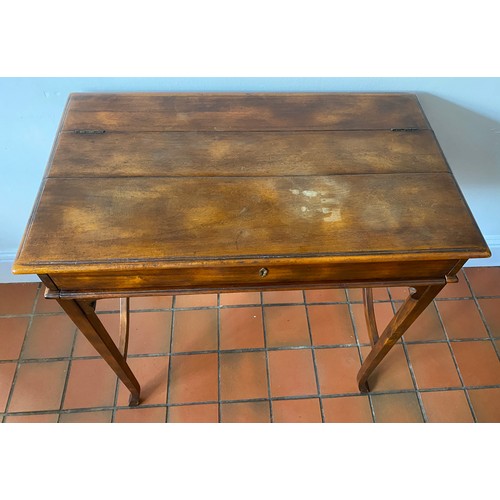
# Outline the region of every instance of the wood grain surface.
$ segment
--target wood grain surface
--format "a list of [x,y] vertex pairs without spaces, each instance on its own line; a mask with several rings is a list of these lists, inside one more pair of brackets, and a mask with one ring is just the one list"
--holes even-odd
[[168,176],[211,176],[322,175],[357,173],[414,172],[448,172],[448,167],[437,145],[432,131],[422,130],[414,132],[370,131],[246,132],[168,132],[148,133],[144,132],[89,134],[63,133],[60,138],[50,173],[50,177]]
[[107,131],[187,131],[312,130],[352,130],[406,128],[430,128],[413,94],[341,94],[337,93],[293,94],[272,93],[268,94],[73,94],[70,99],[67,116],[62,130],[89,129],[103,129]]

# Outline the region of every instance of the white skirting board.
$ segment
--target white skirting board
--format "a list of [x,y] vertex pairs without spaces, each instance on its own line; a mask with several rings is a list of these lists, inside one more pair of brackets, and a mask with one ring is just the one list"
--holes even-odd
[[38,276],[34,275],[12,275],[11,270],[12,266],[15,259],[15,253],[9,252],[0,252],[0,283],[28,282],[40,282]]
[[[10,272],[15,258],[15,253],[0,252],[0,283],[27,282],[40,282],[39,278],[35,275],[14,275]],[[492,254],[491,258],[486,259],[471,259],[466,263],[465,267],[475,267],[500,266],[500,235],[484,236]]]

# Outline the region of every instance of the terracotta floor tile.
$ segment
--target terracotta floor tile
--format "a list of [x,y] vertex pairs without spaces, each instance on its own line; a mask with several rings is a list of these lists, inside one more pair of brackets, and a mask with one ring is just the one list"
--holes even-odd
[[172,321],[172,312],[135,312],[130,314],[130,327],[128,353],[131,354],[168,353],[170,348],[171,331]]
[[114,403],[115,390],[117,377],[111,369],[103,359],[93,359],[89,360],[73,360],[71,367],[63,407],[65,409],[96,407],[112,406]]
[[130,310],[132,311],[154,309],[168,309],[172,307],[173,296],[150,296],[148,297],[137,297],[131,298],[130,303]]
[[457,361],[460,372],[466,386],[492,385],[496,385],[500,384],[500,363],[491,341],[477,341],[475,342],[452,342],[451,345]]
[[461,383],[449,348],[446,343],[433,343],[429,344],[417,344],[407,346],[408,354],[413,368],[417,383],[419,389],[431,388],[460,387]]
[[309,290],[305,291],[306,300],[309,304],[312,303],[320,303],[341,302],[345,303],[347,300],[346,291],[343,289],[320,289],[316,290]]
[[170,361],[171,365],[169,387],[169,403],[188,403],[193,402],[218,401],[218,358],[217,354],[196,354],[194,355],[181,355],[173,356]]
[[264,318],[266,331],[267,347],[302,346],[310,345],[310,339],[306,313],[305,306],[299,305],[295,306],[264,307]]
[[325,422],[334,423],[371,423],[373,422],[371,410],[368,398],[367,396],[348,396],[350,397],[324,398],[322,400],[323,409],[325,417]]
[[101,410],[99,411],[91,411],[81,412],[63,413],[61,414],[59,420],[60,423],[110,423],[112,418],[112,410]]
[[407,287],[392,287],[390,288],[390,292],[392,299],[393,300],[398,301],[402,301],[406,300],[409,295],[409,288]]
[[493,388],[489,389],[476,389],[468,391],[471,402],[478,422],[485,423],[500,423],[500,388]]
[[57,362],[29,363],[21,364],[19,368],[13,394],[7,411],[11,412],[54,410],[59,410],[64,385],[66,377],[68,361],[59,361]]
[[218,423],[218,404],[199,404],[197,405],[193,405],[173,406],[168,408],[168,423]]
[[225,403],[221,405],[221,422],[226,423],[270,423],[270,404],[267,400],[262,402]]
[[389,301],[390,299],[387,288],[374,288],[373,291],[373,295],[374,301]]
[[[351,303],[356,302],[363,302],[363,289],[360,288],[356,289],[348,289],[347,291],[349,299]],[[373,288],[373,297],[374,301],[389,301],[390,299],[386,288],[382,288]]]
[[[151,357],[129,358],[128,363],[132,371],[138,380],[141,387],[141,396],[140,400],[141,404],[149,405],[156,404],[166,404],[168,369],[169,358],[165,356],[153,356]],[[118,406],[127,406],[129,401],[130,392],[120,380],[119,385],[117,403]]]
[[[352,304],[351,307],[358,337],[360,343],[370,343],[367,331],[365,315],[364,314],[364,308],[362,304]],[[375,303],[374,308],[377,326],[380,335],[394,315],[391,304],[390,302],[382,302],[380,303]]]
[[201,307],[206,307],[217,306],[217,294],[194,294],[192,295],[177,295],[175,301],[175,308]]
[[0,360],[13,360],[19,357],[25,335],[29,321],[29,317],[19,317],[15,318],[0,318]]
[[[370,376],[368,382],[371,391],[385,391],[409,389],[414,389],[413,383],[404,351],[402,345],[396,343]],[[370,347],[361,347],[363,359],[366,359],[371,349]]]
[[490,332],[493,337],[500,338],[500,298],[495,299],[478,299],[479,305],[488,325]]
[[40,283],[12,283],[10,284],[0,284],[0,315],[5,314],[11,315],[18,314],[29,314],[32,312],[35,298]]
[[70,356],[76,329],[76,327],[67,315],[55,315],[53,316],[35,316],[27,334],[22,356],[23,359],[49,358],[67,357]]
[[213,309],[204,309],[206,310],[175,311],[174,316],[174,327],[172,352],[186,352],[210,350],[217,350],[217,310]]
[[314,305],[308,306],[308,313],[313,345],[328,345],[351,344],[356,344],[351,318],[347,304],[339,304],[337,305]]
[[45,414],[23,415],[12,415],[6,417],[5,422],[10,423],[57,423],[58,419],[58,413],[51,413],[49,414]]
[[438,301],[437,306],[447,333],[450,339],[481,338],[487,338],[488,334],[485,328],[474,300],[450,300],[448,301]]
[[15,372],[16,368],[16,363],[2,363],[0,366],[0,413],[4,412],[6,407],[7,402]]
[[445,340],[446,337],[434,303],[431,303],[407,330],[404,335],[404,339],[408,342],[417,341],[440,340]]
[[268,398],[267,370],[266,369],[266,357],[264,352],[244,352],[242,353],[229,353],[221,354],[220,359],[220,380],[221,400],[227,400]]
[[318,349],[315,351],[317,371],[322,395],[329,394],[356,393],[358,389],[356,381],[356,376],[360,367],[360,363],[358,350],[355,346],[351,348]]
[[113,311],[119,311],[120,309],[120,300],[117,298],[113,298],[109,299],[102,299],[97,301],[96,306],[96,312]]
[[417,397],[415,393],[402,393],[398,394],[391,394],[373,395],[372,398],[376,422],[383,423],[422,423],[423,419]]
[[303,292],[300,290],[295,290],[291,291],[272,291],[263,293],[263,304],[300,303],[304,302]]
[[[98,352],[93,347],[83,334],[77,330],[77,331],[73,353],[73,357],[95,356],[99,356]],[[99,318],[116,345],[118,345],[119,337],[119,314],[100,314]]]
[[276,423],[322,423],[320,404],[318,398],[313,399],[284,400],[272,401],[273,416],[273,421]]
[[164,423],[166,419],[166,407],[155,407],[153,408],[136,408],[117,410],[115,414],[114,423]]
[[438,293],[437,299],[446,298],[454,298],[471,297],[471,293],[468,285],[465,278],[462,269],[457,275],[459,280],[457,283],[453,283],[447,284],[439,294]]
[[472,268],[465,268],[465,273],[476,296],[476,297],[485,296],[500,296],[500,267],[480,267]]
[[474,421],[465,395],[462,390],[453,391],[423,392],[421,395],[428,422],[435,423],[470,423]]
[[298,350],[293,350],[271,351],[268,353],[270,378],[271,393],[273,397],[291,396],[312,395],[317,394],[317,389],[312,354],[310,349],[300,349]]
[[220,293],[220,306],[237,305],[261,304],[260,292],[236,292],[232,293]]
[[242,307],[240,308],[229,308],[220,310],[220,349],[224,350],[231,349],[264,348],[264,338],[262,316],[262,311],[261,307]]

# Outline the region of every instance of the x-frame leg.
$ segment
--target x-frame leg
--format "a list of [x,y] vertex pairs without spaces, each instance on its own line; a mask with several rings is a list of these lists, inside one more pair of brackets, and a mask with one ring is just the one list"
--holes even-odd
[[[132,372],[126,361],[126,356],[127,342],[126,338],[120,341],[120,346],[121,350],[117,347],[95,312],[95,302],[82,300],[68,299],[57,299],[57,301],[70,318],[112,369],[128,389],[131,394],[129,401],[129,406],[137,406],[140,401],[140,386],[136,378]],[[122,308],[122,317],[128,317],[128,300],[127,298],[126,308]],[[127,329],[126,334],[128,334],[128,323],[122,319],[122,328]]]
[[376,328],[371,290],[365,289],[364,293],[365,309],[365,314],[367,321],[368,330],[372,346],[372,350],[364,361],[358,373],[357,378],[358,386],[360,391],[365,393],[369,391],[368,382],[369,377],[393,346],[411,325],[439,293],[446,283],[441,284],[415,287],[415,291],[410,295],[389,323],[379,338]]

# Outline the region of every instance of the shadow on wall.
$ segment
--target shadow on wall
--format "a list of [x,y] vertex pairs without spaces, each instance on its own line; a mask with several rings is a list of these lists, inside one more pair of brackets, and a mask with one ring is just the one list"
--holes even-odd
[[500,218],[490,216],[494,213],[500,213],[500,123],[489,118],[431,94],[417,92],[418,97],[454,174],[484,235],[500,236]]
[[498,189],[500,185],[500,123],[496,121],[443,99],[427,93],[417,93],[419,99],[440,143],[454,173],[459,176],[469,185],[490,186],[493,181]]
[[418,97],[440,144],[444,154],[484,235],[491,235],[497,238],[500,234],[500,218],[491,215],[500,213],[500,123],[492,119],[436,96],[425,92],[417,93]]

